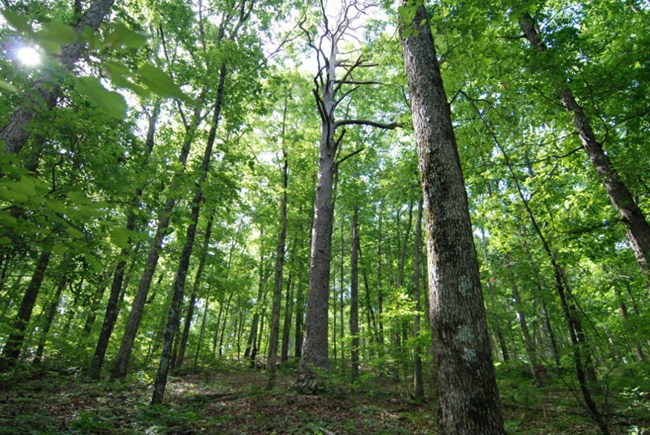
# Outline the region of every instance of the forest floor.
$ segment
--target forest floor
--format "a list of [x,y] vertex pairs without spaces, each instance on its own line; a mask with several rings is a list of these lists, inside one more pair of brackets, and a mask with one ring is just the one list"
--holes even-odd
[[[162,433],[179,434],[205,433],[234,434],[435,434],[435,413],[433,400],[415,402],[410,400],[404,386],[387,378],[365,380],[362,384],[352,388],[344,382],[333,382],[329,393],[318,396],[300,395],[291,389],[296,369],[280,369],[276,388],[270,392],[265,389],[266,371],[233,364],[222,364],[217,368],[205,369],[199,373],[172,377],[167,389],[165,406],[149,407],[152,379],[141,371],[120,383],[90,382],[76,369],[31,369],[0,377],[0,434],[57,433],[154,434]],[[536,388],[512,374],[498,378],[507,433],[520,434],[596,434],[598,430],[567,388],[555,387]],[[650,434],[650,397],[636,390],[626,401],[620,402],[611,398],[618,408],[610,414],[609,423],[613,434]]]

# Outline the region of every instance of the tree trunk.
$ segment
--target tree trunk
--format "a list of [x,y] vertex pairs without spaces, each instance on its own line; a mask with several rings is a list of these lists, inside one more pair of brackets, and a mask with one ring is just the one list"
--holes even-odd
[[25,332],[28,325],[48,266],[51,255],[51,249],[47,247],[42,249],[35,266],[30,282],[21,302],[17,316],[13,326],[12,332],[5,343],[2,354],[0,357],[0,372],[8,371],[14,368],[20,355],[25,336]]
[[63,290],[67,284],[68,276],[65,271],[61,277],[61,278],[54,295],[51,300],[46,313],[44,321],[42,325],[42,334],[33,362],[36,366],[41,363],[47,338],[56,313]]
[[101,302],[106,289],[106,280],[107,278],[105,273],[100,274],[100,282],[97,288],[91,304],[90,312],[87,315],[83,330],[84,332],[84,336],[87,337],[91,335],[92,329],[96,319],[97,311]]
[[168,198],[163,209],[159,215],[157,228],[132,305],[127,322],[126,327],[111,373],[111,380],[122,379],[126,376],[129,361],[136,336],[153,276],[158,263],[163,240],[168,233],[172,214],[176,203],[174,191],[180,180],[181,175],[184,171],[196,129],[201,120],[200,113],[202,105],[198,104],[195,110],[192,122],[186,133],[178,159],[181,167],[174,175],[169,189]]
[[[25,97],[23,105],[16,109],[0,132],[0,145],[5,153],[17,154],[24,146],[30,135],[30,128],[29,124],[37,112],[45,107],[48,111],[55,107],[60,90],[60,84],[55,71],[46,71],[37,80],[31,92],[32,96]],[[113,5],[114,0],[95,0],[75,25],[75,31],[80,33],[87,27],[96,32]],[[87,43],[80,40],[62,47],[58,61],[66,71],[72,71],[75,63],[80,59]]]
[[523,311],[523,306],[517,285],[512,270],[512,266],[507,255],[505,256],[505,267],[508,272],[513,301],[515,305],[517,317],[521,328],[524,340],[524,345],[528,361],[530,365],[530,369],[535,385],[538,387],[542,386],[543,382],[542,375],[544,370],[540,365],[538,360],[534,342],[529,330],[525,314]]
[[[565,109],[572,117],[574,128],[611,201],[619,213],[628,230],[628,238],[638,263],[642,270],[646,275],[650,274],[650,226],[635,200],[602,148],[602,143],[597,140],[590,123],[582,108],[577,102],[571,90],[563,82],[555,79],[553,83],[559,99]],[[534,19],[526,12],[519,20],[519,25],[531,46],[537,52],[543,52],[548,49],[537,31]]]
[[[289,352],[291,327],[293,307],[293,278],[294,272],[292,268],[287,281],[285,300],[284,321],[283,323],[282,336],[281,361],[287,361]],[[294,262],[294,268],[295,266],[295,260]]]
[[264,226],[260,230],[260,257],[258,269],[258,290],[255,302],[253,317],[244,357],[250,357],[250,363],[251,367],[255,367],[255,362],[258,351],[257,342],[258,332],[260,317],[260,313],[263,308],[264,293],[266,280],[265,275],[265,270],[264,241]]
[[[479,433],[500,434],[504,433],[481,288],[478,264],[471,226],[466,192],[453,130],[449,105],[444,90],[427,15],[424,6],[418,6],[413,21],[400,23],[400,34],[409,88],[423,193],[428,255],[430,314],[432,324],[438,395],[438,425],[440,434],[458,434]],[[415,7],[406,0],[402,0],[402,7],[409,8]]]
[[180,306],[183,298],[183,294],[193,248],[200,211],[200,206],[204,199],[201,186],[207,177],[212,156],[216,133],[219,125],[225,81],[227,71],[226,64],[222,63],[220,70],[217,92],[211,125],[194,196],[190,216],[190,221],[173,286],[173,294],[168,317],[160,363],[154,385],[151,404],[162,404],[169,369],[172,348],[180,314]]
[[359,302],[358,294],[359,288],[358,255],[360,247],[359,227],[358,218],[358,208],[356,205],[353,212],[353,219],[351,225],[351,238],[350,281],[350,316],[349,320],[350,324],[351,348],[350,354],[351,358],[351,374],[352,382],[358,381],[359,377]]
[[274,289],[272,301],[272,307],[267,367],[268,373],[268,381],[267,388],[272,389],[275,383],[277,354],[279,339],[281,302],[283,283],[283,277],[287,228],[288,176],[288,159],[284,141],[288,97],[286,97],[281,131],[283,146],[282,196],[280,208],[280,224],[281,228],[277,243],[275,269],[274,284]]
[[332,43],[325,85],[320,96],[314,91],[321,116],[321,131],[318,170],[311,245],[309,283],[303,347],[298,377],[295,387],[298,391],[311,393],[320,392],[323,388],[317,372],[328,369],[328,317],[331,247],[333,226],[333,189],[334,177],[337,170],[336,159],[337,143],[334,138],[335,130],[334,108],[336,103],[335,94],[335,71],[337,51],[336,43]]
[[190,329],[196,303],[196,299],[199,292],[208,249],[210,241],[215,212],[210,215],[206,226],[202,250],[194,282],[185,320],[177,357],[174,367],[177,369],[181,368],[184,361]]
[[[414,336],[417,341],[420,334],[420,325],[421,321],[420,316],[421,307],[420,282],[420,263],[421,241],[422,237],[421,226],[423,212],[422,207],[422,202],[420,199],[418,206],[415,232],[413,270],[413,297],[415,301],[415,309],[416,313],[413,320],[413,332]],[[414,388],[414,397],[418,400],[424,399],[424,394],[423,377],[421,355],[422,349],[417,343],[414,350],[413,382]]]

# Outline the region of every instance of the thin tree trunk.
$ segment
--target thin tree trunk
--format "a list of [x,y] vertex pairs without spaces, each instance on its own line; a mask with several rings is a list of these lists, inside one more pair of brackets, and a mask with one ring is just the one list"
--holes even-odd
[[543,382],[542,375],[544,370],[540,365],[537,356],[535,345],[531,336],[526,319],[525,313],[523,311],[523,306],[517,285],[512,270],[512,266],[507,255],[505,256],[505,266],[509,276],[511,291],[516,310],[517,317],[523,334],[525,351],[530,365],[531,374],[535,384],[538,387],[542,386]]
[[[343,367],[345,363],[345,356],[344,333],[345,329],[344,324],[344,296],[345,292],[344,281],[344,262],[345,256],[344,233],[344,220],[342,215],[341,218],[341,244],[340,267],[340,280],[339,293],[340,301],[339,299],[340,322],[340,347],[341,363],[341,367]],[[336,317],[336,309],[334,314]]]
[[260,320],[260,312],[263,306],[264,293],[266,280],[265,275],[264,236],[264,226],[260,230],[260,257],[258,269],[258,290],[255,302],[253,318],[251,323],[251,327],[244,356],[245,358],[250,357],[250,363],[251,367],[255,367],[255,362],[258,351],[257,342],[259,322]]
[[[288,357],[290,341],[290,337],[293,308],[293,278],[294,272],[292,266],[287,282],[285,300],[285,304],[284,319],[282,333],[281,361],[287,361]],[[293,265],[295,268],[295,259]]]
[[[571,90],[566,86],[566,82],[555,79],[553,83],[559,99],[565,109],[572,117],[574,128],[611,201],[619,213],[628,230],[628,238],[638,263],[642,270],[646,275],[650,274],[650,225],[622,179],[604,151],[601,143],[597,140],[590,123],[582,108],[577,102]],[[532,48],[537,52],[544,52],[548,49],[541,39],[534,20],[527,11],[519,20],[519,25]]]
[[91,308],[86,318],[83,330],[84,332],[84,336],[86,337],[90,336],[94,324],[96,319],[97,311],[102,299],[106,289],[106,276],[103,272],[100,276],[100,282],[98,286],[91,304]]
[[21,352],[25,336],[25,332],[30,320],[34,306],[42,285],[51,255],[51,249],[48,247],[42,249],[35,266],[30,282],[21,302],[15,322],[14,321],[12,332],[5,343],[2,354],[0,357],[0,372],[8,371],[14,368],[17,362]]
[[351,238],[350,281],[350,316],[349,320],[350,324],[351,348],[351,374],[352,382],[358,381],[359,377],[359,300],[358,296],[359,288],[358,255],[360,247],[359,227],[358,218],[358,207],[355,205],[351,227]]
[[564,277],[564,272],[557,260],[530,207],[528,200],[522,191],[515,173],[510,163],[509,157],[505,150],[481,113],[475,108],[504,158],[505,163],[512,178],[519,197],[534,229],[551,264],[554,274],[556,287],[567,324],[572,345],[573,355],[576,373],[584,402],[592,418],[598,425],[602,433],[607,435],[609,432],[606,421],[594,401],[589,384],[589,378],[593,378],[591,383],[596,385],[595,374],[589,355],[583,350],[588,347],[586,336],[583,329],[574,304],[574,299]]
[[[415,232],[413,270],[413,286],[414,292],[413,296],[415,301],[415,313],[413,323],[413,332],[414,336],[417,341],[420,334],[420,325],[421,321],[420,316],[421,306],[420,283],[420,262],[421,242],[422,236],[421,225],[423,212],[422,201],[418,200],[418,205]],[[413,381],[414,389],[414,397],[418,400],[423,399],[424,395],[423,377],[421,355],[422,350],[420,345],[416,344],[414,351]]]
[[174,175],[170,186],[167,200],[163,209],[159,214],[157,230],[153,239],[144,269],[131,308],[124,333],[111,373],[111,380],[123,379],[126,375],[133,346],[155,270],[157,266],[163,241],[168,232],[172,213],[176,204],[174,191],[185,168],[193,139],[200,120],[201,104],[197,104],[191,124],[186,132],[178,160],[181,167]]
[[169,312],[160,364],[157,372],[151,404],[162,404],[170,363],[172,347],[180,315],[180,307],[183,297],[184,289],[194,243],[200,210],[200,206],[204,199],[201,186],[207,177],[212,156],[215,139],[220,119],[224,87],[227,71],[226,64],[222,63],[220,70],[218,85],[211,127],[209,133],[192,204],[193,204],[190,215],[190,220],[173,287],[173,294]]
[[189,334],[190,329],[196,303],[196,299],[199,292],[209,246],[214,218],[215,213],[213,212],[210,216],[207,223],[205,231],[203,245],[196,274],[188,307],[184,323],[184,326],[175,367],[178,369],[182,368],[182,365],[184,361]]
[[504,434],[481,287],[478,263],[470,220],[468,203],[448,104],[441,77],[428,18],[424,6],[414,6],[406,0],[402,0],[402,8],[418,7],[413,19],[400,25],[400,33],[411,102],[423,192],[429,267],[430,318],[432,323],[438,398],[438,429],[441,434],[464,434],[475,433]]
[[282,195],[280,209],[280,224],[281,228],[277,243],[273,294],[269,344],[268,349],[268,359],[267,363],[268,377],[267,389],[272,389],[275,383],[277,353],[279,340],[281,300],[282,294],[287,226],[288,180],[288,158],[284,140],[286,123],[286,118],[288,103],[288,95],[285,100],[281,134],[283,147],[282,150],[283,159],[282,178]]
[[56,313],[63,290],[67,284],[68,278],[68,274],[64,272],[61,277],[59,283],[48,307],[42,327],[42,335],[36,351],[33,363],[37,365],[41,363],[47,338]]
[[195,353],[194,358],[194,364],[193,369],[196,373],[198,366],[198,362],[199,356],[202,346],[203,341],[205,336],[208,312],[209,308],[210,288],[209,288],[206,295],[205,301],[205,305],[203,313],[200,331]]

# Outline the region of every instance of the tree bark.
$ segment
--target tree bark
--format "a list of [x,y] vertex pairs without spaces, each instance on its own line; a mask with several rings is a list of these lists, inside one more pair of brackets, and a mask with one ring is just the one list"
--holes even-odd
[[[44,107],[49,111],[55,107],[60,90],[60,84],[54,71],[46,71],[36,82],[31,91],[32,96],[28,96],[20,107],[16,109],[0,132],[0,145],[5,153],[16,154],[21,151],[31,134],[29,125],[36,113]],[[95,0],[75,24],[75,31],[81,33],[86,26],[97,32],[101,23],[109,12],[115,0]],[[74,65],[81,57],[86,45],[84,41],[77,41],[62,47],[59,62],[65,71],[72,71]]]
[[446,98],[428,19],[425,8],[403,0],[402,7],[417,8],[413,21],[400,23],[400,33],[411,102],[423,192],[428,256],[430,307],[430,317],[432,322],[438,398],[438,426],[440,434],[456,434],[479,433],[504,434],[481,287],[478,264],[473,238],[466,192],[453,130],[449,105]]
[[[622,179],[604,151],[601,142],[597,140],[589,120],[570,89],[557,80],[552,83],[564,108],[572,117],[574,128],[611,201],[619,213],[628,230],[628,239],[640,267],[646,276],[650,275],[650,225]],[[525,13],[519,20],[519,25],[531,46],[537,52],[545,52],[547,48],[536,28],[535,22],[529,13]]]

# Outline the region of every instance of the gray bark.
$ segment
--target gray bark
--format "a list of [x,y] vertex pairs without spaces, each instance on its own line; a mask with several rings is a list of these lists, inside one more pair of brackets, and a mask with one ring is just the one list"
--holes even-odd
[[[419,6],[412,22],[401,23],[400,32],[411,102],[423,192],[428,258],[430,309],[430,318],[432,324],[438,398],[438,428],[440,434],[458,434],[479,433],[500,434],[504,433],[481,288],[479,272],[462,172],[451,121],[450,108],[446,98],[427,15],[423,6]],[[403,7],[415,7],[406,0],[402,0]]]

